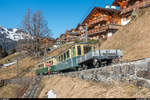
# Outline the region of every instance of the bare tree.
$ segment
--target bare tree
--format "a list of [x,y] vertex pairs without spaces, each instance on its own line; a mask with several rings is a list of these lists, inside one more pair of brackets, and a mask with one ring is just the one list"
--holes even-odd
[[32,41],[32,45],[30,49],[30,54],[32,50],[32,54],[35,56],[39,56],[39,54],[38,54],[40,50],[40,45],[41,41],[40,43],[41,38],[49,36],[51,36],[50,31],[49,27],[48,29],[48,24],[46,20],[45,21],[42,15],[42,12],[40,11],[36,11],[36,12],[32,14],[30,10],[31,9],[27,9],[27,11],[25,15],[21,25],[22,29],[32,36],[32,38],[33,39],[29,38],[31,39],[27,39],[27,38],[25,39],[31,42],[32,39]]

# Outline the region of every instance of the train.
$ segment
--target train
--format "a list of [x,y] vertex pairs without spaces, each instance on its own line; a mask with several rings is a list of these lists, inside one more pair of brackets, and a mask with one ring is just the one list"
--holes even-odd
[[44,75],[60,73],[74,71],[80,71],[89,69],[94,68],[98,68],[103,67],[109,65],[113,63],[118,63],[123,56],[123,52],[120,50],[114,50],[116,49],[108,50],[99,50],[95,49],[95,48],[92,44],[86,43],[76,43],[69,46],[71,47],[67,49],[61,53],[56,56],[50,57],[45,59],[36,65],[37,67],[38,65],[38,69],[36,70],[36,74],[39,75]]

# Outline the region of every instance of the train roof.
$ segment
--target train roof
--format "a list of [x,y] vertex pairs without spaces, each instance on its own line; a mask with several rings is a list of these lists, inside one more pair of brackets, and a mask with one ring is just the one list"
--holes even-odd
[[49,57],[48,57],[44,59],[43,59],[38,63],[34,66],[36,66],[43,63],[48,60],[53,59],[51,58],[55,58],[55,56],[51,56]]
[[79,43],[74,43],[68,48],[57,55],[56,57],[62,54],[68,50],[69,49],[76,45],[81,45],[79,44],[84,45],[91,45],[92,43],[81,42]]

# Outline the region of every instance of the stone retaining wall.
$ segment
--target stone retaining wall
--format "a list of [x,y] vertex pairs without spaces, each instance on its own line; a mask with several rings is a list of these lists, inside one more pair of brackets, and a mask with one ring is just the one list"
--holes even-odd
[[149,87],[150,89],[150,58],[148,58],[146,59],[134,62],[126,63],[119,64],[105,67],[102,68],[92,69],[84,71],[76,72],[72,72],[63,74],[59,74],[65,76],[66,76],[79,77],[85,80],[92,80],[100,82],[111,82],[116,80],[123,81],[135,82],[137,84],[135,85]]

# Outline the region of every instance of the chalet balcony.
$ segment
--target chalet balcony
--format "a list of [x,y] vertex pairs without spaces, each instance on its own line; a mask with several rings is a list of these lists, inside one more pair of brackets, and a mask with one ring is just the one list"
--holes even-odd
[[122,26],[121,25],[109,24],[110,25],[103,26],[96,29],[89,30],[88,33],[89,35],[93,35],[99,33],[107,31],[109,29],[118,29]]
[[138,8],[142,8],[150,6],[150,0],[145,0],[142,2],[140,2],[132,6],[130,6],[124,9],[120,9],[121,13],[122,14],[132,11],[134,10],[132,9]]
[[93,29],[88,31],[89,34],[93,34],[102,32],[108,29],[108,26],[104,26],[99,28]]
[[99,22],[104,20],[107,21],[108,19],[108,17],[98,17],[98,18],[88,23],[91,24],[89,25],[95,24]]

